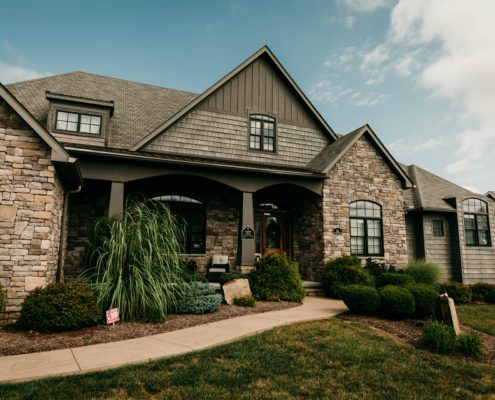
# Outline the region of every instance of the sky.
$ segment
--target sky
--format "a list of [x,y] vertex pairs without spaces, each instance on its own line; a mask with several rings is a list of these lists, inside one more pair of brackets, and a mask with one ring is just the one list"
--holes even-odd
[[0,18],[0,82],[7,83],[78,70],[194,92],[202,92],[264,45],[268,45],[334,130],[344,135],[367,122],[399,162],[417,165],[480,194],[495,188],[495,0],[223,0],[139,1],[3,0]]

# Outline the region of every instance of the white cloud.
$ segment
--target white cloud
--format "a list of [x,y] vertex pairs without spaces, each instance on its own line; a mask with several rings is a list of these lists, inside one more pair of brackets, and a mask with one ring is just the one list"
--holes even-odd
[[382,7],[386,6],[390,4],[390,0],[338,0],[337,3],[342,6],[352,11],[359,12],[372,12]]
[[360,67],[361,71],[366,78],[367,76],[366,85],[375,85],[383,83],[385,80],[385,75],[391,66],[383,64],[390,58],[390,50],[386,44],[379,44],[375,49],[370,52],[366,53],[362,55],[362,62]]
[[350,29],[348,30],[352,29],[356,21],[356,17],[352,15],[348,15],[350,16],[343,17],[339,16],[334,16],[328,17],[327,16],[326,21],[331,24],[337,24],[345,26],[345,28]]
[[358,55],[358,51],[356,47],[352,46],[348,46],[343,49],[341,53],[335,53],[332,57],[327,59],[324,63],[324,66],[328,68],[337,70],[339,72],[350,69],[352,63],[355,62]]
[[0,60],[0,82],[5,83],[9,83],[19,81],[38,78],[46,75],[44,75],[28,67],[12,65],[13,64],[8,64]]
[[344,21],[344,25],[345,25],[347,29],[352,29],[355,23],[356,19],[356,17],[354,16],[347,16]]
[[401,139],[396,141],[389,144],[388,147],[396,156],[407,156],[413,153],[424,152],[435,150],[447,147],[448,142],[446,136],[440,136],[422,140],[409,140]]
[[336,85],[331,81],[327,79],[324,79],[311,87],[309,91],[309,95],[312,100],[321,101],[335,106],[344,101],[359,107],[374,107],[387,101],[390,95],[376,92],[364,93],[351,88],[345,88],[340,85]]

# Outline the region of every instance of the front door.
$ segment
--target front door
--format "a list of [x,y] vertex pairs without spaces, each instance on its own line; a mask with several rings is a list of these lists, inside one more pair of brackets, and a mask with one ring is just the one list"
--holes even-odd
[[259,233],[258,231],[260,241],[259,242],[261,254],[279,254],[284,252],[290,255],[291,246],[290,235],[290,222],[288,213],[274,212],[269,213],[262,213],[259,222]]

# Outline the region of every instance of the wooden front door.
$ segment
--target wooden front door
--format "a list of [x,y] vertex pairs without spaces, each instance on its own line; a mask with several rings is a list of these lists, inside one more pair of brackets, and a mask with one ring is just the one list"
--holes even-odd
[[291,249],[290,228],[290,223],[289,214],[278,212],[271,212],[269,213],[263,213],[261,216],[259,228],[261,254],[279,254],[284,252],[290,255]]

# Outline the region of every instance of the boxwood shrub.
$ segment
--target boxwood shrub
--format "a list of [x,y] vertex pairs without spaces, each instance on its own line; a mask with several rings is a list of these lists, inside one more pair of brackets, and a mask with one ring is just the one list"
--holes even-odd
[[260,300],[277,301],[285,301],[298,302],[302,301],[305,296],[305,292],[299,272],[297,262],[289,260],[285,254],[270,254],[263,256],[260,260],[255,263],[255,270],[250,272],[248,276],[252,292],[255,297]]
[[472,292],[472,300],[479,301],[483,301],[491,303],[495,303],[495,284],[483,283],[479,282],[471,286]]
[[97,305],[94,292],[87,286],[81,283],[56,283],[43,288],[34,289],[26,298],[22,306],[18,324],[19,328],[40,331],[44,331],[55,332],[73,330],[96,325],[103,321],[103,314],[101,310]]
[[409,275],[402,273],[394,272],[396,273],[388,272],[389,273],[384,273],[377,277],[377,287],[381,287],[389,285],[393,285],[398,286],[414,283],[414,279]]
[[240,306],[243,307],[255,307],[256,305],[256,299],[251,295],[245,295],[247,296],[243,296],[235,298],[234,299],[234,305]]
[[434,311],[435,307],[435,303],[438,296],[437,290],[434,286],[421,283],[413,283],[405,286],[405,288],[411,292],[414,297],[415,301],[415,315],[419,317],[427,317],[432,315]]
[[329,261],[326,266],[326,270],[322,276],[322,282],[326,295],[339,298],[340,296],[339,290],[343,286],[354,284],[363,285],[373,285],[373,279],[361,265],[359,257],[353,256],[345,255]]
[[176,311],[179,314],[202,314],[217,311],[224,298],[219,294],[215,294],[215,290],[208,283],[202,282],[192,282],[186,284],[185,297],[180,301],[178,303]]
[[469,303],[472,298],[472,290],[470,286],[457,282],[453,281],[449,282],[440,283],[439,288],[440,294],[445,292],[457,303]]
[[415,282],[433,285],[433,284],[437,283],[440,273],[438,266],[434,263],[428,262],[422,260],[418,260],[412,262],[408,264],[404,270],[405,274],[412,276]]
[[415,312],[415,299],[411,292],[402,287],[392,285],[388,285],[379,289],[380,301],[380,310],[385,316],[396,318],[401,318],[409,316]]
[[371,314],[376,312],[380,306],[380,296],[374,287],[354,284],[340,287],[340,296],[350,311],[356,314]]

